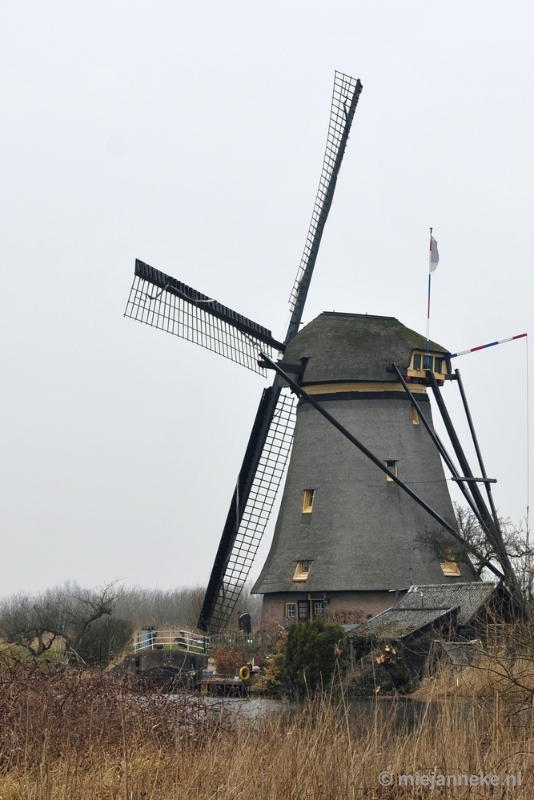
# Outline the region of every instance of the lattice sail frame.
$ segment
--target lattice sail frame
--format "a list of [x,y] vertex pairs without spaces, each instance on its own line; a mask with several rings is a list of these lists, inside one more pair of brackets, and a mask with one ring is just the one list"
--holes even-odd
[[318,190],[312,214],[312,218],[300,264],[289,300],[291,311],[296,307],[301,282],[310,261],[315,255],[320,241],[317,236],[325,211],[329,206],[328,200],[333,192],[333,185],[344,151],[343,139],[346,131],[349,109],[354,103],[354,109],[362,87],[360,81],[342,73],[336,71],[335,75],[330,118],[326,147]]
[[259,350],[265,347],[272,353],[273,347],[278,350],[274,341],[270,331],[169,276],[164,274],[136,259],[135,275],[124,315],[192,342],[221,355],[265,377],[268,373],[257,364]]
[[218,633],[225,629],[249,575],[256,554],[269,520],[291,451],[295,426],[297,398],[287,390],[282,390],[280,394],[252,486],[224,574],[223,583],[219,593],[210,623],[210,632]]

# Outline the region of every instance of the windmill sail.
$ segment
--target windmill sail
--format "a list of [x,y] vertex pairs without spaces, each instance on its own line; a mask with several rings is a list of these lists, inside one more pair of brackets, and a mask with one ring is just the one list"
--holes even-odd
[[135,265],[135,276],[124,315],[200,345],[265,376],[265,370],[258,366],[258,351],[264,342],[270,350],[281,351],[285,346],[274,339],[270,331],[171,277],[137,259]]
[[[277,375],[271,389],[263,396],[249,441],[238,481],[210,578],[198,625],[201,630],[217,632],[223,629],[236,605],[250,571],[251,565],[267,523],[289,454],[294,428],[295,417],[292,397],[281,394]],[[286,345],[298,332],[321,238],[331,205],[338,175],[362,86],[360,81],[336,71],[326,149],[317,196],[303,254],[291,296],[292,313],[285,341]],[[279,447],[270,445],[271,432],[277,424],[280,399],[285,397],[292,404],[286,408],[287,421],[283,426],[284,445]],[[255,487],[262,485],[264,464],[278,477],[270,485],[269,503],[265,505],[262,495],[255,492]],[[248,520],[261,520],[261,525],[249,527]]]
[[[304,250],[289,301],[292,311],[300,311],[301,316],[324,228],[330,209],[338,175],[356,108],[362,88],[361,82],[336,71],[325,155],[317,194]],[[291,331],[291,338],[299,331]]]
[[[199,621],[199,628],[217,633],[225,628],[235,607],[250,572],[251,567],[269,519],[291,450],[295,420],[296,401],[291,393],[276,387],[267,388],[262,398],[221,540],[206,593]],[[266,423],[268,423],[266,438],[257,464],[255,451]],[[246,493],[246,503],[241,503],[240,492]],[[270,410],[274,403],[274,414]]]

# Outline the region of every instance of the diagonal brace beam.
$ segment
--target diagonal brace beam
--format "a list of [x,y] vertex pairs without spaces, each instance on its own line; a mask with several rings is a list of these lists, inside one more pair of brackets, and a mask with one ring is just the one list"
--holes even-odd
[[[499,528],[496,527],[479,488],[476,482],[472,482],[470,486],[471,492],[480,516],[484,522],[483,526],[489,540],[495,549],[496,555],[503,569],[510,586],[517,587],[517,579],[515,575]],[[438,385],[433,373],[429,370],[427,372],[436,402],[461,467],[466,477],[474,477],[445,404]]]
[[475,515],[483,529],[486,527],[477,507],[462,478],[439,436],[433,431],[417,401],[407,384],[401,372],[395,363],[392,366],[410,399],[413,406],[416,410],[421,421],[446,464],[454,480],[458,482],[459,487],[466,501]]

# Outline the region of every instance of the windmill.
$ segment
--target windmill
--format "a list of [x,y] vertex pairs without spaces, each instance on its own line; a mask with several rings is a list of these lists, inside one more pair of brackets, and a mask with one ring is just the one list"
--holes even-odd
[[[488,568],[514,588],[516,582],[504,545],[491,493],[492,480],[487,477],[471,423],[482,476],[474,476],[443,402],[440,389],[446,380],[456,379],[470,417],[459,372],[451,373],[449,350],[408,329],[394,318],[352,314],[324,313],[300,330],[306,298],[362,85],[359,81],[336,71],[325,157],[307,239],[290,298],[291,316],[284,342],[276,341],[269,330],[137,259],[125,315],[203,346],[261,374],[274,369],[274,382],[263,391],[212,569],[198,624],[201,630],[217,633],[226,627],[248,577],[291,453],[289,468],[271,550],[253,591],[264,594],[264,619],[279,624],[284,620],[308,619],[329,610],[374,614],[391,605],[391,593],[405,590],[412,584],[473,581],[469,560],[460,560],[457,545],[478,558],[480,554],[458,533],[443,468],[444,461],[491,544],[499,566],[489,562]],[[431,388],[459,463],[457,467],[434,430],[427,388]],[[440,538],[441,553],[434,551],[431,542]],[[273,361],[273,351],[284,355],[281,361]],[[481,483],[488,496],[489,508],[479,487]]]
[[[135,265],[135,275],[125,315],[210,349],[264,376],[266,370],[258,365],[258,351],[262,348],[282,353],[299,329],[321,239],[330,209],[343,156],[362,87],[361,82],[336,71],[335,76],[326,148],[317,195],[302,257],[290,297],[291,316],[284,342],[275,341],[270,331],[184,284],[138,260]],[[272,385],[263,391],[243,460],[209,581],[199,621],[199,629],[215,632],[224,629],[243,589],[270,515],[291,449],[295,415],[295,402],[291,392],[282,389],[278,375],[275,375]]]
[[[408,587],[473,582],[472,558],[506,583],[514,595],[516,608],[521,611],[521,595],[505,546],[491,490],[494,480],[487,476],[459,370],[451,371],[449,351],[390,317],[324,312],[302,329],[287,346],[281,361],[275,362],[264,353],[262,363],[274,370],[299,399],[293,450],[271,549],[252,593],[264,594],[263,623],[310,619],[325,612],[347,623],[377,614],[392,605],[392,595],[407,591]],[[446,465],[486,538],[493,558],[487,558],[458,531],[442,464]],[[477,456],[480,478],[474,475],[444,402],[440,388],[449,380],[458,384]],[[431,389],[459,467],[435,431],[427,389]]]

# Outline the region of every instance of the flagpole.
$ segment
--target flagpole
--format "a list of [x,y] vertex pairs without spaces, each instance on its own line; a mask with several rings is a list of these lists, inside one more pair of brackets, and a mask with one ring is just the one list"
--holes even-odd
[[430,319],[431,297],[431,276],[432,274],[431,269],[432,247],[432,236],[433,228],[430,226],[430,236],[429,259],[428,289],[427,304],[427,314],[426,337],[426,347],[425,368],[428,369],[430,365],[429,357],[430,347]]

